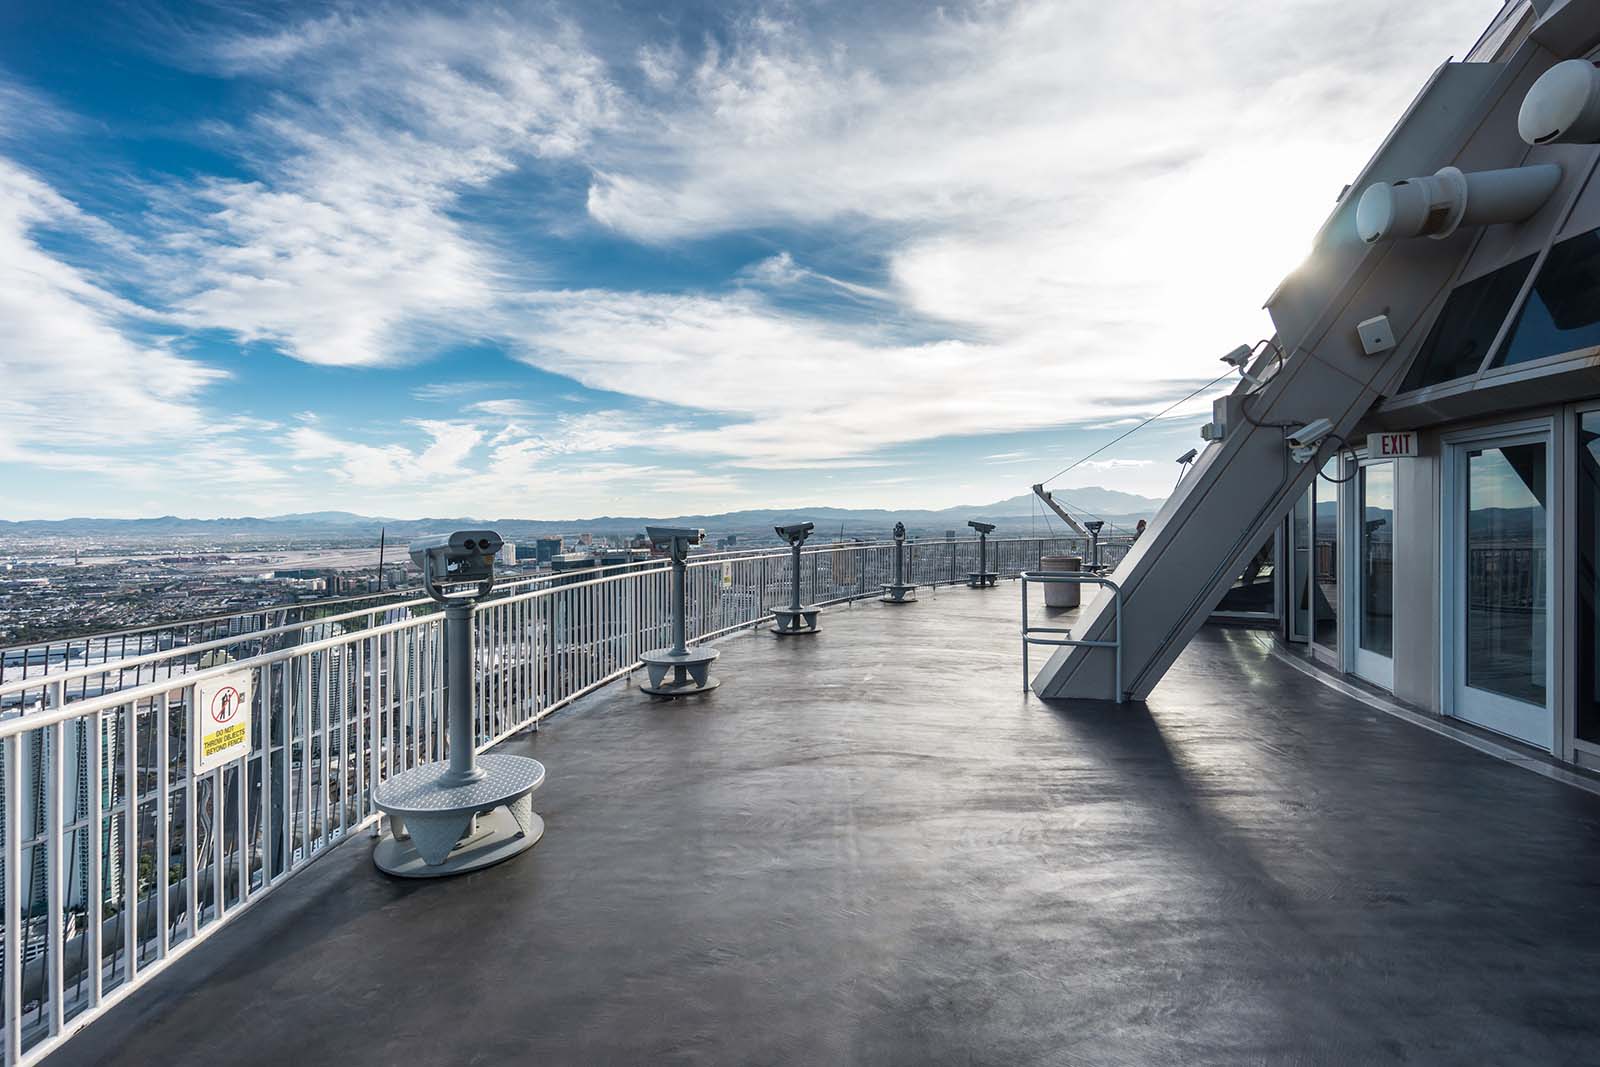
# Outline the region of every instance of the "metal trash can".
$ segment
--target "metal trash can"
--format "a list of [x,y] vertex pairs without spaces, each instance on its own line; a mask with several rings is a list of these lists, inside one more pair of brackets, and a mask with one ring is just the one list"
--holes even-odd
[[[1044,583],[1045,602],[1048,608],[1075,608],[1080,606],[1081,586],[1075,583]],[[1040,557],[1040,572],[1081,574],[1083,561],[1081,556],[1054,555]]]

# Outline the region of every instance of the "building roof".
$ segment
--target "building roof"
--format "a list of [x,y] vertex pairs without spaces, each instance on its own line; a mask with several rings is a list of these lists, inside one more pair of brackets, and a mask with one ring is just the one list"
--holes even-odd
[[1600,868],[1600,799],[1403,722],[1308,677],[1249,630],[1204,630],[1147,704],[1049,706],[1022,692],[1014,583],[990,592],[942,590],[907,608],[868,603],[828,611],[819,637],[777,641],[764,631],[723,641],[719,690],[701,703],[657,703],[616,682],[502,748],[544,760],[549,784],[534,797],[548,832],[529,854],[483,873],[443,882],[399,883],[374,870],[365,836],[335,849],[64,1045],[50,1063],[389,1062],[985,1062],[1540,1061],[1590,1057],[1600,1030],[1590,995],[1600,977],[1600,936],[1590,920]]

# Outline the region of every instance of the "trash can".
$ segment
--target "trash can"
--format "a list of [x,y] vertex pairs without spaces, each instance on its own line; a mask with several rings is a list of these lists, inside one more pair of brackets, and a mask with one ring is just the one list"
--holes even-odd
[[[1074,583],[1043,583],[1046,606],[1053,608],[1074,608],[1081,605],[1081,585]],[[1040,571],[1046,573],[1064,573],[1077,574],[1082,571],[1082,556],[1057,555],[1040,557]]]

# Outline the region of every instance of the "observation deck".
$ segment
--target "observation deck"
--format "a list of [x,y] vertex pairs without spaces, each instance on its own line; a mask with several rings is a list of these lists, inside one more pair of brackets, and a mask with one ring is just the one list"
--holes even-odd
[[1146,703],[1046,705],[1021,686],[1017,583],[991,590],[939,589],[908,609],[864,601],[831,609],[826,634],[804,644],[743,631],[720,641],[722,688],[699,704],[654,704],[621,679],[594,689],[496,750],[538,757],[551,771],[539,803],[549,830],[538,848],[515,861],[454,881],[403,884],[376,871],[363,828],[152,977],[48,1057],[48,1064],[579,1062],[1552,1062],[1590,1058],[1600,1033],[1600,929],[1591,921],[1600,873],[1600,800],[1569,772],[1496,758],[1324,683],[1247,629],[1203,629]]

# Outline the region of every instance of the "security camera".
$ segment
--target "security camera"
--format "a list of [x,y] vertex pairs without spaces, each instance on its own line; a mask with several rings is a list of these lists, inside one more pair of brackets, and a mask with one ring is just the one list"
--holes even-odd
[[774,526],[777,535],[789,541],[791,545],[797,545],[803,543],[809,536],[814,528],[814,523],[810,522],[795,523],[797,524]]
[[995,524],[982,522],[977,520],[969,520],[968,525],[978,533],[986,535],[993,532],[996,528]]
[[422,571],[423,583],[430,596],[443,600],[442,586],[450,584],[475,582],[480,585],[480,595],[486,594],[493,583],[493,565],[495,557],[504,545],[502,537],[493,531],[458,531],[453,533],[427,536],[412,542],[409,547],[410,558]]
[[1253,357],[1255,350],[1253,346],[1247,345],[1240,345],[1225,356],[1221,357],[1221,361],[1237,370],[1243,380],[1254,386],[1260,386],[1263,382],[1251,374],[1245,369]]
[[1253,348],[1248,345],[1240,345],[1225,356],[1221,357],[1221,361],[1235,368],[1242,368],[1248,364],[1253,355]]
[[1198,450],[1194,448],[1191,448],[1175,461],[1181,465],[1186,465],[1192,462],[1196,459]]
[[1303,463],[1313,458],[1321,441],[1333,431],[1333,425],[1328,418],[1318,418],[1287,434],[1286,441],[1296,462]]

